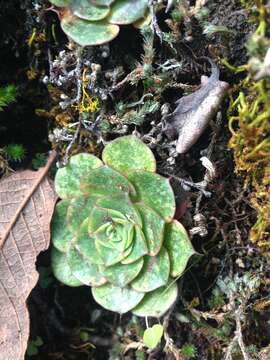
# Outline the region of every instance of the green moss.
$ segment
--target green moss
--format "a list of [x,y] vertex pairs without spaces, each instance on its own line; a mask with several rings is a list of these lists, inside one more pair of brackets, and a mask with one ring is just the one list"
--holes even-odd
[[240,83],[236,99],[231,96],[230,108],[228,112],[229,128],[232,134],[229,145],[233,149],[236,168],[236,172],[244,177],[246,187],[250,186],[251,192],[251,205],[256,209],[258,214],[256,222],[251,229],[250,234],[250,239],[258,245],[264,254],[270,255],[270,162],[270,82],[268,76],[256,81],[256,70],[251,64],[263,64],[263,59],[270,44],[270,40],[265,34],[266,24],[270,26],[270,20],[265,7],[262,3],[258,2],[257,7],[257,20],[258,26],[255,32],[248,42],[248,50],[251,57],[248,67],[249,71],[245,79]]

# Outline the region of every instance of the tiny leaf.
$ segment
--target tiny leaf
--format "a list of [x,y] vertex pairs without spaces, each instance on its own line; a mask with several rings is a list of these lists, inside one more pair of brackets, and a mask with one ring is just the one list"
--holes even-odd
[[144,344],[150,349],[152,349],[156,348],[158,344],[159,344],[162,337],[163,333],[164,330],[162,325],[158,324],[156,324],[149,328],[148,328],[144,331],[143,340]]

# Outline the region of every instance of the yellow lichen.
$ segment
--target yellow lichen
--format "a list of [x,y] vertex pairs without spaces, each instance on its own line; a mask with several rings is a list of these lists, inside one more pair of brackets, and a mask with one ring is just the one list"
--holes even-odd
[[83,71],[82,80],[82,95],[81,100],[78,105],[74,105],[73,107],[80,112],[78,113],[92,112],[90,113],[97,111],[99,108],[99,104],[98,99],[89,95],[87,91],[88,80],[87,75],[87,69],[86,67]]

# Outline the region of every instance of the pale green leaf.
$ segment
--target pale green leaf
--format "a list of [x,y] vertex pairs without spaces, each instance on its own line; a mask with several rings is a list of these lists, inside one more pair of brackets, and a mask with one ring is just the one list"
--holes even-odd
[[158,344],[159,344],[164,332],[163,326],[159,324],[156,324],[151,327],[147,328],[144,332],[143,337],[143,341],[146,346],[150,349],[152,349],[156,348]]

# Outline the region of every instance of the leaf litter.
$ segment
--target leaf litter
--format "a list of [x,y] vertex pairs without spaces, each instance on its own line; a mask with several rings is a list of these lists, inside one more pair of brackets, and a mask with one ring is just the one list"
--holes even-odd
[[28,170],[17,172],[1,180],[0,185],[0,360],[7,360],[24,359],[29,333],[29,316],[26,301],[31,291],[38,281],[38,274],[35,268],[37,255],[48,248],[50,241],[50,223],[57,197],[54,190],[53,184],[47,176],[48,171],[55,159],[56,153],[52,152],[45,167],[41,168],[37,172]]

